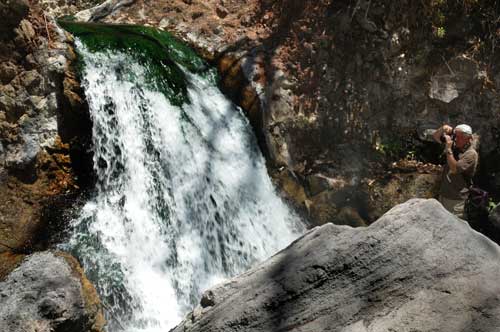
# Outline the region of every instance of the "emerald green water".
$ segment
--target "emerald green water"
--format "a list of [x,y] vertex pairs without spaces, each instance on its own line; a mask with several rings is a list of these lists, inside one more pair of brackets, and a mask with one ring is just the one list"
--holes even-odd
[[[200,75],[215,84],[218,80],[217,73],[190,48],[166,32],[149,27],[130,25],[87,23],[74,22],[59,19],[58,24],[79,39],[91,52],[116,51],[127,53],[148,70],[147,88],[164,93],[173,104],[179,106],[189,101],[187,97],[187,82],[184,70]],[[134,80],[134,73],[124,68],[123,73],[127,79]],[[84,62],[79,61],[77,66],[84,66]]]

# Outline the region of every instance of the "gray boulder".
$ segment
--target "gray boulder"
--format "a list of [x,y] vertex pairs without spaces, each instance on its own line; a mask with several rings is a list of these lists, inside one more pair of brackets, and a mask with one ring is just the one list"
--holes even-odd
[[87,331],[98,332],[102,330],[104,322],[98,299],[95,290],[84,276],[74,258],[67,256],[63,257],[50,252],[40,252],[30,256],[16,269],[7,276],[6,280],[0,282],[0,331],[19,332],[44,332]]
[[173,332],[216,331],[315,331],[363,332],[402,331],[500,331],[500,248],[495,244],[446,211],[436,200],[413,199],[392,209],[368,228],[355,228],[328,224],[313,229],[275,256],[244,274],[206,292],[199,304]]

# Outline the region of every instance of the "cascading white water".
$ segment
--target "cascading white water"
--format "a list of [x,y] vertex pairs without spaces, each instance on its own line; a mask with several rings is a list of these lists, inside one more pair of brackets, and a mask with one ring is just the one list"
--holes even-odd
[[128,54],[113,51],[91,52],[81,43],[76,43],[84,64],[82,81],[93,121],[94,161],[98,181],[95,197],[85,205],[79,218],[74,221],[74,234],[67,245],[81,260],[88,275],[95,283],[108,312],[109,331],[167,331],[181,320],[182,316],[197,303],[203,290],[228,277],[239,273],[283,248],[303,231],[302,222],[287,207],[275,193],[248,122],[238,109],[208,80],[187,72],[189,102],[180,107],[175,106],[161,93],[148,88],[145,80],[149,72]]

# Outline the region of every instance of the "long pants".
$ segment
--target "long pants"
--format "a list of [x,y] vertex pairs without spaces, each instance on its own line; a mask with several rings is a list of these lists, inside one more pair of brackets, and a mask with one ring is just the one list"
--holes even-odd
[[465,204],[465,200],[462,199],[460,200],[449,199],[442,196],[441,197],[440,195],[439,200],[444,207],[450,212],[460,218],[465,220],[464,209]]

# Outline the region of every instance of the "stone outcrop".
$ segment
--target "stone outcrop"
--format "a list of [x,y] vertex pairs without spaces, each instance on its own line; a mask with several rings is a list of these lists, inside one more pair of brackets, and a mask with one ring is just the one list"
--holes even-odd
[[0,330],[12,332],[30,331],[47,332],[81,331],[98,332],[103,332],[104,320],[103,315],[95,289],[84,276],[81,269],[75,259],[66,255],[49,252],[42,252],[28,256],[4,281],[0,282]]
[[[10,27],[12,33],[0,42],[0,252],[0,280],[22,259],[23,255],[44,248],[49,227],[57,218],[57,212],[51,211],[51,221],[44,217],[44,211],[61,197],[65,198],[78,192],[86,177],[79,173],[78,166],[83,165],[88,154],[81,141],[90,139],[90,120],[84,102],[78,95],[80,91],[71,68],[71,62],[75,57],[70,47],[67,37],[41,9],[38,3],[34,3],[28,10],[22,11],[23,17],[13,16],[20,1],[1,2],[1,10],[12,9],[6,20],[18,24]],[[93,169],[87,165],[79,168]],[[63,208],[71,208],[70,203]]]
[[329,224],[314,228],[287,248],[253,269],[206,292],[200,303],[173,332],[218,331],[330,331],[355,332],[396,331],[476,331],[487,332],[500,330],[500,247],[449,213],[435,200],[414,199],[393,208],[373,224],[365,228],[354,228]]
[[[412,191],[425,194],[416,197],[429,197],[428,179],[437,179],[437,172],[418,169],[411,176],[405,172],[392,172],[392,163],[409,159],[419,163],[439,163],[440,148],[420,139],[422,131],[439,126],[443,122],[471,124],[481,137],[481,167],[477,182],[493,193],[500,195],[498,160],[500,115],[498,52],[492,50],[492,34],[495,29],[493,17],[494,9],[491,5],[476,3],[469,6],[448,6],[427,0],[415,3],[407,1],[395,2],[383,0],[349,2],[281,0],[277,1],[209,0],[173,1],[159,0],[153,5],[142,0],[102,18],[104,22],[145,24],[168,30],[192,45],[219,68],[225,92],[246,111],[277,184],[285,184],[284,192],[293,191],[288,197],[309,214],[313,223],[320,224],[334,220],[316,204],[317,200],[308,190],[310,175],[318,175],[347,183],[349,190],[361,198],[351,198],[351,206],[368,224],[392,205],[374,209],[370,199],[363,198],[372,196],[372,188],[365,183],[375,183],[377,193],[390,192],[396,186],[404,192],[409,179],[422,178],[421,173],[430,174],[425,181],[415,180],[414,185],[425,185]],[[335,205],[336,201],[325,201],[324,197],[331,197],[332,188],[326,186],[321,203]],[[392,188],[381,188],[388,182]]]
[[103,18],[111,14],[119,9],[124,6],[127,6],[133,3],[136,0],[107,0],[97,6],[78,12],[75,16],[76,19],[80,21],[95,21],[101,18]]

